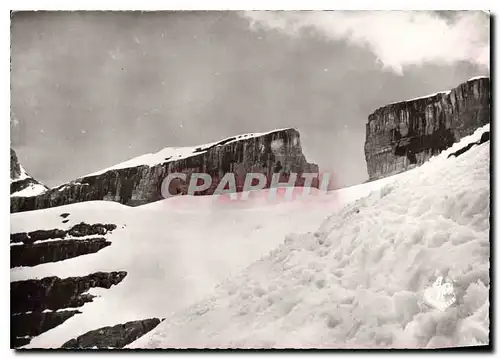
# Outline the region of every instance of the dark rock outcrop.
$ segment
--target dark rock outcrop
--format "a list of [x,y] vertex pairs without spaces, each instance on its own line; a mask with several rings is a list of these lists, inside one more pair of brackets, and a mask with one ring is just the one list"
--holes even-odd
[[37,241],[42,241],[50,239],[62,239],[67,236],[76,237],[81,237],[93,235],[105,235],[113,231],[117,226],[114,224],[104,224],[98,223],[93,225],[82,222],[75,225],[67,230],[58,229],[44,230],[38,230],[27,233],[24,232],[11,234],[10,239],[10,243],[17,243],[32,244]]
[[23,266],[35,266],[43,263],[60,261],[79,256],[97,252],[106,247],[112,244],[104,238],[92,238],[90,239],[66,240],[61,240],[32,244],[14,245],[10,247],[11,268]]
[[19,162],[17,156],[16,152],[11,148],[10,151],[10,176],[11,180],[18,178],[21,176],[21,167]]
[[11,282],[11,314],[30,312],[41,312],[47,309],[54,310],[79,307],[92,300],[94,296],[85,293],[91,288],[97,287],[108,288],[121,282],[125,277],[127,273],[123,271],[117,272],[98,272],[82,277],[70,277],[62,279],[58,277],[48,277],[41,279],[33,279],[21,281]]
[[39,335],[61,324],[76,314],[80,314],[81,312],[77,310],[68,310],[64,311],[38,312],[22,313],[11,315],[11,348],[17,348],[25,345],[30,342],[31,338]]
[[90,225],[82,222],[74,226],[67,231],[68,235],[76,237],[80,237],[92,235],[104,235],[113,230],[117,228],[115,224],[99,224],[101,223]]
[[369,116],[366,128],[365,154],[370,181],[393,175],[422,164],[431,157],[439,153],[464,137],[471,134],[478,128],[490,122],[490,78],[482,77],[469,80],[451,91],[413,100],[400,102],[388,105],[377,110]]
[[[95,296],[85,293],[91,288],[97,287],[108,288],[121,282],[126,276],[127,272],[98,272],[82,277],[72,277],[66,278],[50,277],[21,281],[11,282],[11,348],[18,348],[27,344],[36,336],[61,324],[76,314],[82,313],[72,308],[81,307],[86,303],[92,301]],[[68,308],[68,310],[59,310]]]
[[[264,173],[268,179],[268,187],[273,173],[278,172],[285,178],[291,173],[319,173],[317,165],[308,163],[302,152],[299,132],[294,129],[283,129],[256,136],[239,136],[223,140],[211,145],[197,147],[189,157],[172,158],[167,156],[162,163],[152,166],[142,165],[126,168],[114,169],[80,178],[70,183],[52,189],[38,196],[11,198],[11,212],[16,212],[53,207],[79,202],[97,200],[109,200],[132,206],[145,204],[163,199],[161,185],[168,174],[176,172],[186,173],[188,182],[192,173],[207,173],[214,179],[209,189],[197,194],[208,195],[213,193],[225,173],[234,173],[237,181],[237,191],[241,191],[246,173]],[[299,175],[296,185],[301,186],[304,181]],[[320,181],[315,181],[312,187],[318,187]]]
[[17,243],[22,242],[25,244],[30,244],[36,241],[42,241],[50,239],[60,239],[66,237],[67,231],[59,229],[53,229],[51,230],[38,230],[27,233],[24,232],[11,234],[11,243]]
[[10,180],[11,178],[10,191],[11,195],[15,195],[16,193],[21,191],[29,187],[37,186],[42,190],[48,190],[48,187],[42,184],[27,174],[19,163],[17,155],[15,151],[11,147],[10,152]]
[[68,349],[90,349],[94,348],[101,349],[114,348],[119,349],[129,344],[153,329],[162,321],[157,318],[151,318],[149,319],[128,322],[124,324],[120,324],[110,327],[103,327],[86,333],[63,344],[61,348]]

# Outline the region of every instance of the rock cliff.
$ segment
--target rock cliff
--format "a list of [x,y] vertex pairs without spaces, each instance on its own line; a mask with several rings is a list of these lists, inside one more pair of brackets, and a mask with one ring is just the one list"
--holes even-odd
[[36,195],[46,191],[48,188],[27,174],[26,172],[19,162],[16,152],[11,148],[10,151],[10,180],[11,178],[10,190],[11,196],[25,196]]
[[[178,172],[186,173],[188,182],[192,173],[207,173],[213,178],[212,185],[206,190],[198,194],[208,195],[213,193],[225,173],[235,173],[237,190],[241,192],[246,173],[264,173],[268,179],[268,187],[273,174],[279,172],[282,177],[281,181],[285,181],[288,173],[318,173],[318,166],[307,162],[301,148],[300,135],[297,130],[289,128],[266,133],[235,136],[218,142],[193,148],[165,149],[155,154],[138,157],[103,171],[82,177],[74,181],[49,190],[39,195],[11,198],[11,212],[16,212],[53,207],[79,202],[97,200],[109,200],[132,206],[145,204],[163,199],[161,185],[168,174]],[[296,182],[297,186],[303,185],[303,180],[300,176]],[[313,181],[313,187],[318,187],[318,181]]]
[[61,348],[66,349],[121,349],[146,333],[152,330],[162,321],[158,318],[149,318],[149,319],[133,321],[109,327],[104,327],[93,330],[82,335],[65,343]]
[[407,101],[390,104],[377,110],[369,116],[366,128],[365,156],[370,181],[396,174],[420,165],[436,154],[449,147],[463,137],[471,134],[478,128],[490,122],[490,79],[486,77],[477,77],[470,80],[449,91]]

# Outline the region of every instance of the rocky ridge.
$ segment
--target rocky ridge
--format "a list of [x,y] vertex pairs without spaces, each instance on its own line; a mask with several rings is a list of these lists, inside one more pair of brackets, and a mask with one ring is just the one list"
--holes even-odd
[[42,184],[26,173],[26,172],[19,162],[16,152],[11,148],[10,151],[10,191],[11,197],[19,197],[37,195],[42,193],[48,190],[48,187]]
[[[115,201],[132,207],[163,199],[161,184],[168,174],[176,172],[186,173],[188,182],[192,173],[207,173],[213,178],[212,185],[198,195],[212,195],[225,173],[235,173],[237,185],[237,191],[241,192],[246,173],[264,173],[268,180],[268,188],[273,174],[279,172],[284,182],[290,173],[319,173],[318,166],[307,162],[302,150],[299,131],[289,128],[260,134],[240,135],[210,144],[186,149],[166,149],[152,155],[141,156],[103,171],[88,175],[35,196],[11,197],[11,213],[53,207],[80,202],[98,200]],[[298,186],[303,185],[304,180],[300,176],[294,184]],[[313,187],[319,187],[319,181],[313,181]]]
[[462,138],[471,134],[478,128],[490,122],[490,79],[486,77],[477,77],[470,80],[449,91],[411,100],[394,103],[380,108],[370,115],[366,127],[366,139],[364,148],[367,165],[369,180],[374,180],[396,174],[420,165]]

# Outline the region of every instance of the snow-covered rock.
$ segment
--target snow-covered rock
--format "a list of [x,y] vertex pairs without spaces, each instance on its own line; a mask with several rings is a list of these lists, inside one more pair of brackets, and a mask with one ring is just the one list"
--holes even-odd
[[11,147],[10,152],[10,189],[11,197],[27,197],[36,196],[43,193],[49,189],[47,187],[36,180],[28,174],[19,162],[16,153]]
[[[458,157],[447,157],[472,142],[477,142],[489,128],[488,124],[418,168],[390,177],[394,181],[379,185],[379,189],[335,212],[314,232],[289,235],[279,247],[237,275],[221,283],[212,295],[167,317],[155,330],[134,342],[127,348],[426,348],[455,346],[486,345],[489,341],[490,241],[490,150],[489,143],[478,144]],[[437,276],[442,276],[452,283],[456,300],[447,310],[434,309],[424,303],[423,292],[436,281]]]
[[[300,135],[296,129],[289,128],[262,133],[254,133],[232,137],[209,144],[185,148],[166,148],[156,153],[144,155],[124,162],[104,170],[84,176],[74,181],[57,187],[37,196],[16,198],[11,201],[11,212],[17,212],[54,207],[79,202],[99,200],[113,201],[132,206],[142,205],[164,199],[161,189],[163,180],[171,173],[180,172],[186,173],[188,182],[192,173],[206,173],[212,177],[212,185],[200,194],[212,194],[226,173],[235,173],[238,192],[241,192],[246,173],[261,173],[266,175],[269,186],[273,172],[280,172],[285,176],[290,173],[319,173],[318,166],[307,162],[301,148]],[[297,187],[304,184],[301,177],[296,182]],[[312,187],[318,187],[318,182],[314,181]],[[279,148],[276,147],[276,142],[280,144]]]
[[486,77],[475,77],[460,85],[452,90],[405,101],[390,104],[378,109],[369,116],[366,128],[365,156],[370,180],[377,179],[401,172],[420,165],[436,154],[447,148],[460,139],[471,134],[478,128],[490,122],[490,79]]
[[[472,143],[478,142],[489,129],[487,124],[418,168],[397,175],[301,200],[278,203],[265,202],[265,196],[255,196],[243,204],[220,201],[218,196],[179,197],[132,208],[112,202],[93,201],[34,211],[11,214],[11,233],[29,233],[34,231],[59,229],[50,234],[64,240],[66,234],[88,235],[95,232],[70,230],[78,223],[114,223],[113,235],[104,234],[111,245],[95,253],[55,262],[11,269],[11,282],[23,283],[55,277],[72,282],[86,280],[91,273],[127,273],[120,282],[107,288],[93,287],[78,295],[90,295],[94,300],[83,302],[64,318],[63,323],[28,339],[27,348],[59,348],[100,329],[122,328],[119,324],[153,318],[167,318],[148,334],[129,344],[128,348],[211,348],[236,347],[341,348],[434,347],[484,344],[488,342],[489,240],[489,143],[477,144],[457,157],[450,155]],[[423,301],[423,291],[435,281],[438,274],[453,281],[457,302],[443,312],[427,307]],[[37,240],[42,240],[47,232],[37,232]],[[18,235],[14,241],[26,241],[26,236]],[[22,294],[17,301],[22,305]]]

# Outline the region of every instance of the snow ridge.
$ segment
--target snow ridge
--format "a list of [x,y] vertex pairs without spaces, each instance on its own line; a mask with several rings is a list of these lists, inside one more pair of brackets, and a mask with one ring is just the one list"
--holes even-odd
[[96,176],[112,170],[128,168],[145,165],[151,167],[160,164],[195,156],[205,152],[210,148],[218,145],[231,143],[251,138],[263,136],[271,133],[289,130],[292,128],[283,128],[261,133],[250,133],[231,137],[214,142],[196,146],[184,147],[167,147],[155,153],[151,153],[139,156],[105,169],[80,177],[80,178]]

